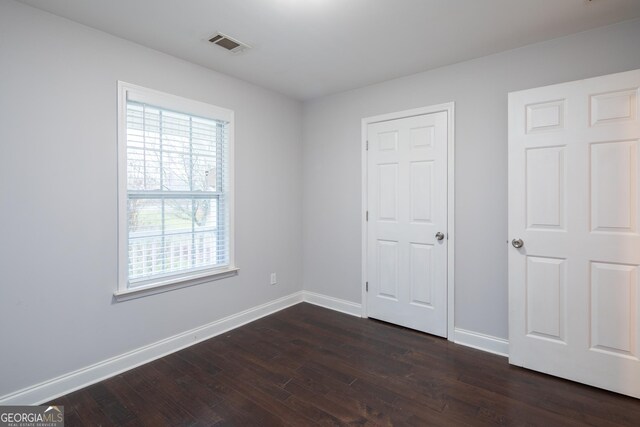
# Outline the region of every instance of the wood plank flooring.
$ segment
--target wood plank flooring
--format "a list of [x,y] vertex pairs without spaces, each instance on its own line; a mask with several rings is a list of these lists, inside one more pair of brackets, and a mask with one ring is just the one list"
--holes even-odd
[[120,425],[125,426],[183,426],[236,425],[240,426],[373,425],[456,426],[466,425],[613,426],[640,426],[640,401],[612,393],[510,366],[505,358],[453,344],[445,340],[373,320],[361,319],[303,303],[58,399],[49,403],[65,405],[66,426]]

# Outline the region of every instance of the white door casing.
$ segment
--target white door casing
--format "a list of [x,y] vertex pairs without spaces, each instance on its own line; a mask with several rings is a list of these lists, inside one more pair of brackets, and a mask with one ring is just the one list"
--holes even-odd
[[[433,113],[377,122],[368,124],[367,179],[368,210],[366,261],[368,288],[366,303],[368,316],[440,336],[447,337],[447,209],[447,191],[448,111]],[[436,233],[442,233],[442,240],[437,240]]]
[[638,115],[639,105],[640,70],[518,92],[509,94],[509,237],[523,240],[523,248],[516,249],[509,241],[509,323],[510,363],[640,398],[640,293],[638,288],[640,257],[640,219],[638,178],[640,126]]

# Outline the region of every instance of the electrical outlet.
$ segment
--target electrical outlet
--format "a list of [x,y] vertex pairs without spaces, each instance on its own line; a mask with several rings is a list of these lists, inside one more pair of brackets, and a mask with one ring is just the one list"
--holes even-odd
[[271,285],[275,285],[277,282],[277,278],[276,273],[271,273],[270,278],[270,283]]

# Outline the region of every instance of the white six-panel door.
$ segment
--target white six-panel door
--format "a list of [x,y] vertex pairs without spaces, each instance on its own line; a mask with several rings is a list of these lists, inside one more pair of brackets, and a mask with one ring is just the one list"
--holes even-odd
[[440,336],[447,336],[447,112],[434,113],[370,124],[367,131],[369,149],[367,153],[368,205],[367,240],[367,278],[368,282],[367,305],[368,316]]
[[513,93],[509,94],[509,233],[510,239],[509,262],[509,321],[510,363],[640,398],[640,293],[638,288],[640,259],[640,219],[638,178],[640,126],[638,115],[640,74],[640,70]]

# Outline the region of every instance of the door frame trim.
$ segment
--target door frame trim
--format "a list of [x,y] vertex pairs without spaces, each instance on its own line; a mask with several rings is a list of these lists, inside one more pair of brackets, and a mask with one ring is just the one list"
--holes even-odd
[[366,216],[368,200],[368,170],[367,153],[368,125],[375,123],[440,112],[447,112],[447,220],[448,224],[447,277],[447,339],[453,342],[455,335],[454,331],[455,323],[455,288],[454,272],[455,260],[455,226],[455,148],[455,102],[450,102],[441,104],[396,112],[363,118],[361,126],[361,169],[362,173],[361,190],[362,199],[361,203],[361,233],[362,237],[361,258],[362,262],[361,283],[362,318],[367,318],[367,293],[366,289],[367,275],[367,223]]

